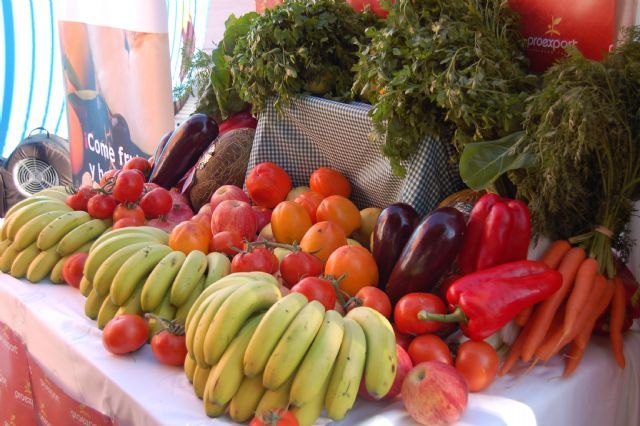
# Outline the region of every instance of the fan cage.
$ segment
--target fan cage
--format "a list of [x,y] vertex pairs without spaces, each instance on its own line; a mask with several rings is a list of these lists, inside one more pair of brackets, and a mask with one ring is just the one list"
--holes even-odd
[[53,166],[37,158],[30,157],[21,160],[17,162],[13,170],[13,178],[16,189],[24,196],[28,196],[45,189],[59,184],[59,177],[58,173]]

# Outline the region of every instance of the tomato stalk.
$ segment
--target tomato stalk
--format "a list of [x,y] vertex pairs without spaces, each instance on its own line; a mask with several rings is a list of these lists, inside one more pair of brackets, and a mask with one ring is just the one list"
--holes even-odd
[[174,320],[167,320],[156,315],[151,313],[147,313],[143,316],[147,321],[154,320],[158,322],[161,326],[162,330],[166,330],[172,334],[180,336],[185,334],[185,327],[179,323]]

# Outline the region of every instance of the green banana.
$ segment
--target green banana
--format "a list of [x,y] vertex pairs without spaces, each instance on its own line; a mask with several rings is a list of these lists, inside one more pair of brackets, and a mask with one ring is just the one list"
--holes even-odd
[[29,266],[26,273],[26,277],[31,283],[36,283],[46,278],[52,271],[54,267],[61,257],[54,247],[40,252],[33,260]]
[[203,397],[216,404],[223,405],[229,403],[238,390],[244,378],[242,362],[245,351],[249,341],[264,314],[259,314],[249,319],[242,327],[238,333],[229,345],[217,364],[213,368],[207,384],[207,392]]
[[160,303],[152,312],[155,315],[161,318],[166,320],[170,320],[174,319],[176,312],[176,307],[171,304],[169,298],[169,294],[167,293]]
[[58,185],[60,186],[56,186],[47,188],[33,194],[32,193],[32,197],[36,196],[39,197],[46,197],[56,199],[64,202],[70,194],[69,194],[64,186]]
[[[32,195],[32,196],[26,198],[18,202],[8,209],[4,216],[4,223],[6,224],[7,220],[14,216],[16,212],[24,207],[43,201],[61,201],[55,199],[51,197],[45,196]],[[1,237],[6,238],[7,236],[4,232]]]
[[69,231],[57,244],[57,250],[62,256],[70,254],[85,244],[99,237],[111,224],[111,220],[92,219]]
[[328,417],[334,420],[341,420],[352,407],[355,403],[364,370],[366,357],[366,339],[363,331],[359,324],[347,316],[344,320],[344,334],[339,353],[336,359],[329,383],[325,398],[325,406]]
[[241,423],[250,420],[253,416],[258,405],[266,390],[262,384],[262,377],[258,376],[252,378],[244,377],[244,378],[236,393],[231,400],[229,406],[229,415],[233,421]]
[[253,336],[249,344],[243,360],[244,370],[245,375],[249,377],[254,377],[262,373],[272,352],[289,325],[293,320],[301,309],[308,303],[306,296],[301,293],[293,292],[285,296],[277,302],[268,310]]
[[23,278],[26,274],[29,266],[40,252],[38,248],[35,243],[33,243],[27,247],[16,255],[14,260],[11,265],[10,271],[10,275],[16,278]]
[[[333,366],[342,342],[344,332],[343,317],[333,309],[325,312],[324,321],[318,332],[311,346],[307,352],[293,380],[290,396],[290,401],[294,406],[302,407],[309,404],[313,405],[312,401],[317,400],[318,393],[321,389],[316,384],[321,383],[328,383]],[[321,411],[324,400],[324,393],[319,404]]]
[[202,292],[204,288],[205,277],[202,276],[196,286],[192,293],[184,304],[178,307],[175,314],[175,320],[180,324],[184,325],[189,311],[199,296]]
[[79,284],[79,291],[83,296],[88,297],[89,293],[93,290],[93,286],[90,280],[87,279],[87,277],[83,276]]
[[170,297],[171,303],[177,306],[183,305],[189,297],[200,279],[205,274],[207,266],[207,259],[205,254],[198,250],[192,250],[187,256],[173,282],[170,291]]
[[[150,244],[154,242],[146,235],[129,231],[129,234],[119,234],[112,238],[105,240],[99,244],[95,244],[103,237],[100,237],[92,244],[82,273],[89,278],[93,282],[98,268],[105,262],[107,258],[120,249],[136,243],[145,243]],[[127,230],[132,228],[121,228],[119,229]]]
[[92,250],[96,247],[104,242],[120,236],[133,234],[146,237],[149,242],[157,242],[161,244],[168,244],[168,235],[164,230],[149,226],[137,226],[135,227],[128,227],[105,231],[94,243]]
[[22,250],[36,241],[41,231],[55,219],[66,213],[64,210],[55,210],[43,213],[33,218],[26,223],[16,232],[13,240],[18,250]]
[[288,380],[279,387],[273,390],[267,389],[260,400],[254,414],[264,416],[270,411],[278,409],[287,409],[289,406],[289,394],[293,378],[293,374]]
[[87,212],[81,211],[70,211],[55,219],[40,232],[37,239],[37,245],[42,251],[58,244],[61,239],[72,230],[86,222],[90,221],[91,217]]
[[86,316],[92,320],[96,320],[106,297],[107,296],[100,296],[93,288],[87,297],[85,301],[84,310]]
[[141,304],[143,309],[148,312],[153,311],[162,301],[166,294],[168,294],[172,283],[185,260],[186,256],[182,251],[173,251],[169,253],[156,265],[144,284],[141,297]]
[[27,223],[34,218],[44,213],[52,211],[61,211],[72,212],[73,210],[64,203],[57,200],[49,199],[50,200],[40,201],[28,205],[16,211],[12,216],[7,219],[6,230],[6,237],[14,241],[17,232]]
[[194,378],[195,370],[197,366],[195,360],[188,356],[185,358],[184,367],[184,371],[186,376],[190,383],[193,383]]
[[294,319],[287,329],[271,354],[264,369],[263,378],[263,385],[269,389],[275,389],[279,387],[293,375],[306,354],[323,322],[325,310],[323,305],[320,302],[313,300],[303,307]]
[[122,304],[118,310],[116,315],[129,314],[142,315],[143,311],[140,305],[140,300],[142,289],[143,280],[141,280],[134,290],[130,297]]
[[100,329],[103,329],[109,321],[115,317],[120,306],[114,304],[109,296],[105,296],[103,303],[98,313],[97,319],[97,324]]
[[322,413],[324,401],[328,386],[329,378],[332,369],[329,369],[328,373],[323,382],[322,380],[319,387],[317,383],[314,387],[315,389],[314,395],[308,402],[300,406],[292,406],[291,411],[297,419],[299,426],[313,426]]
[[[103,262],[96,271],[92,283],[98,294],[105,295],[109,294],[111,286],[115,277],[119,270],[130,257],[135,253],[148,246],[149,243],[145,242],[139,242],[121,248],[114,252],[108,257]],[[89,277],[85,273],[84,277]]]
[[205,362],[210,365],[216,364],[244,323],[254,314],[266,310],[281,298],[280,289],[269,282],[255,282],[244,285],[231,294],[219,309],[207,331],[204,341],[205,353],[204,351]]
[[392,326],[384,316],[377,311],[368,307],[361,306],[353,309],[347,313],[346,317],[354,320],[361,326],[366,337],[366,358],[364,374],[365,378],[365,386],[370,395],[378,400],[388,393],[394,381],[397,365],[397,357],[395,335]]
[[211,252],[206,255],[207,259],[207,271],[205,283],[205,288],[217,281],[223,277],[229,275],[231,271],[231,263],[229,259],[225,254],[218,252]]
[[203,368],[197,364],[194,372],[193,383],[193,387],[196,395],[199,399],[203,399],[205,392],[206,385],[210,376],[212,369],[210,368]]
[[115,304],[122,305],[133,293],[137,285],[143,277],[146,278],[160,260],[170,252],[171,248],[165,245],[154,243],[141,249],[135,253],[120,267],[113,280],[110,290],[110,297]]

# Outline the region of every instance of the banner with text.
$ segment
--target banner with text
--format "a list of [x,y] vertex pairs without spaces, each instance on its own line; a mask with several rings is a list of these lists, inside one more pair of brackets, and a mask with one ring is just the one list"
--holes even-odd
[[10,426],[33,425],[36,421],[27,353],[25,346],[19,336],[4,323],[0,323],[0,424]]

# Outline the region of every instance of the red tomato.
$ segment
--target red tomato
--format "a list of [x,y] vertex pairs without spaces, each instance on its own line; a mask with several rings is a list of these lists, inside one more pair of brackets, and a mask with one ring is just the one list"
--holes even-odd
[[110,352],[116,355],[130,353],[138,350],[146,343],[149,333],[149,328],[145,320],[140,316],[133,314],[124,314],[115,317],[107,323],[102,332],[102,338],[103,346]]
[[376,287],[370,286],[365,286],[360,289],[350,301],[347,307],[347,311],[348,311],[358,306],[367,306],[379,312],[388,319],[390,318],[392,309],[390,300],[385,292]]
[[67,284],[73,287],[79,288],[80,282],[83,276],[84,265],[88,256],[88,253],[76,253],[69,256],[69,257],[64,263],[62,274],[64,279]]
[[395,323],[393,326],[396,342],[399,345],[404,349],[407,350],[411,342],[414,337],[406,334],[399,333],[395,325]]
[[128,227],[132,227],[141,226],[145,223],[143,221],[142,223],[135,219],[130,217],[126,217],[113,222],[112,230],[113,229],[118,229]]
[[322,274],[324,267],[323,261],[311,254],[301,251],[291,252],[284,256],[279,266],[281,275],[287,287],[290,288],[297,283],[303,278],[310,276],[311,277],[316,277]]
[[122,169],[125,170],[138,170],[143,173],[145,180],[147,179],[151,171],[151,164],[148,160],[141,157],[133,157],[125,163]]
[[394,310],[394,321],[399,332],[405,334],[419,335],[429,333],[433,333],[443,328],[443,323],[429,320],[419,320],[418,315],[421,311],[425,311],[429,313],[446,314],[446,308],[442,299],[435,295],[428,293],[409,293],[401,298],[397,303]]
[[281,409],[274,409],[264,413],[256,413],[256,415],[249,424],[249,426],[299,426],[299,422],[293,413],[287,410]]
[[246,186],[250,197],[256,205],[272,208],[285,199],[292,186],[290,177],[284,170],[277,165],[270,162],[264,162],[255,166],[250,172],[246,179]]
[[336,290],[330,281],[317,277],[306,277],[301,280],[291,288],[291,291],[301,293],[305,295],[309,301],[316,300],[324,305],[325,309],[330,310],[334,309],[337,298]]
[[425,335],[416,336],[409,345],[408,350],[409,355],[414,365],[427,361],[439,361],[451,365],[453,365],[452,355],[448,346],[440,337],[432,334],[423,334]]
[[100,179],[99,183],[101,187],[103,187],[108,183],[115,183],[115,180],[117,176],[120,172],[122,170],[118,169],[111,169],[106,172],[103,175]]
[[479,391],[485,389],[492,383],[496,376],[499,362],[499,358],[495,349],[489,344],[483,341],[466,341],[459,346],[456,356],[455,367],[464,377],[471,392]]
[[127,218],[131,219],[140,226],[140,225],[144,224],[145,216],[144,212],[141,207],[138,205],[118,204],[114,210],[113,215],[113,221],[116,222],[122,219]]
[[269,250],[262,247],[253,248],[248,252],[241,252],[236,254],[231,261],[231,272],[245,272],[260,271],[272,274],[278,270],[278,258]]
[[88,201],[97,194],[92,188],[92,187],[87,185],[83,185],[74,193],[69,195],[66,199],[66,204],[73,209],[77,211],[88,211]]
[[175,334],[170,331],[165,329],[153,336],[151,340],[151,349],[158,360],[163,364],[175,366],[182,366],[187,355],[187,351],[184,334],[181,335]]
[[90,215],[95,218],[100,219],[106,219],[111,218],[115,209],[117,205],[117,201],[110,195],[103,194],[99,194],[89,199],[87,206],[87,210]]
[[133,202],[137,200],[143,192],[144,184],[144,179],[141,173],[135,170],[123,170],[117,175],[112,194],[117,201],[122,202]]
[[148,219],[153,219],[168,214],[171,210],[173,206],[173,200],[170,194],[170,192],[163,188],[155,188],[145,194],[140,201],[140,206]]
[[243,238],[239,233],[231,231],[222,231],[213,235],[209,243],[209,253],[214,251],[223,253],[230,257],[234,256],[244,249],[245,245]]

